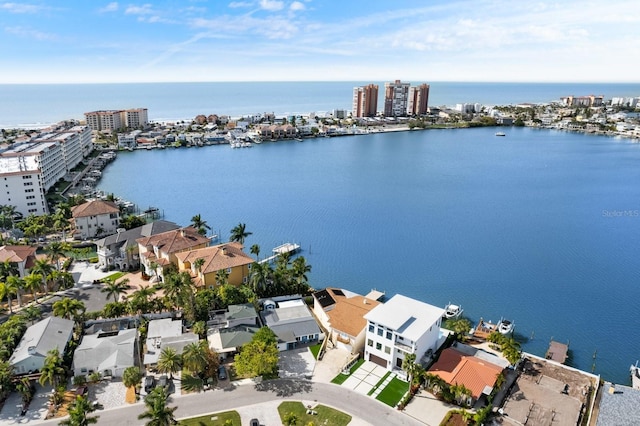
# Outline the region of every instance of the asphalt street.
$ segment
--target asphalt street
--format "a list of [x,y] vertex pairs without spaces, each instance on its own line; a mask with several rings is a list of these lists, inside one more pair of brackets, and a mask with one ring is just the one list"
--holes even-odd
[[[257,384],[248,384],[183,396],[177,396],[170,399],[169,405],[178,407],[175,413],[176,418],[184,418],[237,409],[243,407],[277,400],[312,401],[335,408],[372,425],[424,425],[417,420],[376,400],[334,384],[316,383],[305,380],[278,379]],[[115,409],[94,412],[99,416],[97,425],[114,425],[123,426],[144,424],[137,416],[144,411],[144,403],[140,403]],[[59,419],[39,423],[47,426],[57,424]],[[263,426],[274,426],[264,423]]]

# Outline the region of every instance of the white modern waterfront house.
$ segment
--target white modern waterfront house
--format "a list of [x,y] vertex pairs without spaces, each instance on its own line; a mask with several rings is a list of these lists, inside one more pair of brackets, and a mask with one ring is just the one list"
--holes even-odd
[[409,354],[415,354],[417,363],[430,350],[436,352],[440,333],[441,320],[445,310],[401,295],[395,295],[387,302],[374,308],[364,316],[367,321],[366,341],[364,359],[375,363],[390,371],[394,371],[403,376],[402,365],[405,356]]

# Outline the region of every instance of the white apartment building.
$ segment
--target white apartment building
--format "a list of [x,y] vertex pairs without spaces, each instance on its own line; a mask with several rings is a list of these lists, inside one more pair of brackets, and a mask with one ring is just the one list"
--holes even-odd
[[122,118],[122,110],[102,110],[84,113],[87,125],[92,131],[116,130],[124,127],[124,121]]
[[365,338],[364,359],[375,363],[390,371],[394,371],[403,376],[402,363],[407,354],[416,354],[416,362],[421,359],[429,349],[436,351],[440,333],[441,320],[445,310],[401,295],[395,295],[387,302],[374,308],[363,317],[367,320],[367,329]]
[[406,116],[409,97],[409,91],[410,83],[403,83],[399,80],[395,80],[395,82],[389,82],[385,83],[385,98],[384,115],[387,117]]
[[0,204],[15,206],[18,212],[25,216],[32,214],[39,215],[48,213],[48,207],[45,198],[46,192],[87,156],[92,151],[91,132],[86,126],[77,126],[73,123],[64,123],[45,130],[27,142],[15,145],[6,150],[0,151]]
[[145,108],[138,108],[134,109],[129,109],[124,111],[125,120],[125,125],[130,129],[134,129],[143,128],[147,125],[148,121],[148,110]]

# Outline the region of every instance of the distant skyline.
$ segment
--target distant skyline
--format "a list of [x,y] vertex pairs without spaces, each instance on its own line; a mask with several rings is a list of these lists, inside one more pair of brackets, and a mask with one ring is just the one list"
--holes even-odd
[[640,54],[640,4],[637,0],[537,2],[412,0],[395,2],[383,1],[288,0],[222,1],[201,0],[122,2],[69,0],[65,1],[4,2],[0,0],[0,83],[95,83],[140,82],[267,81],[389,81],[397,79],[414,83],[438,81],[503,82],[640,82],[636,64]]

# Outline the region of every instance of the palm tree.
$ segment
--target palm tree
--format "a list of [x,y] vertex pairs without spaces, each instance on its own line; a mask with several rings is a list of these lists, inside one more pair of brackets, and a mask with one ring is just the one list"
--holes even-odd
[[52,262],[56,263],[57,270],[61,270],[59,262],[60,258],[65,256],[65,252],[69,249],[68,244],[61,242],[56,241],[49,243],[45,250]]
[[9,310],[11,314],[13,313],[12,306],[12,300],[11,296],[15,294],[15,288],[12,287],[5,282],[0,282],[0,300],[6,297]]
[[106,293],[106,298],[113,296],[114,302],[118,302],[119,296],[125,294],[126,294],[126,290],[131,289],[129,284],[130,280],[126,278],[119,281],[111,280],[101,289],[101,292]]
[[41,287],[42,279],[41,275],[32,271],[29,275],[25,276],[24,281],[25,282],[24,287],[26,290],[30,290],[32,292],[33,300],[38,304],[37,295],[37,290]]
[[67,319],[79,319],[84,313],[86,309],[84,303],[79,300],[68,298],[64,298],[64,299],[54,302],[52,306],[53,315]]
[[258,263],[256,262],[251,265],[251,271],[249,281],[249,283],[255,294],[260,297],[265,296],[265,291],[268,285],[269,280],[272,272],[270,265],[267,263]]
[[228,273],[226,269],[221,269],[216,272],[216,286],[220,287],[221,286],[228,284],[229,273]]
[[207,329],[206,322],[204,321],[198,321],[193,324],[192,328],[191,328],[193,333],[197,334],[200,338],[205,338]]
[[33,323],[38,320],[42,317],[42,312],[41,308],[37,306],[32,305],[26,307],[20,311],[20,315],[24,317],[28,322],[29,320],[32,324]]
[[57,348],[55,348],[47,352],[41,372],[39,383],[44,387],[48,382],[52,385],[54,389],[58,387],[59,380],[64,376],[65,372],[63,365],[63,358]]
[[206,221],[202,219],[200,214],[197,214],[191,218],[191,224],[197,231],[200,235],[206,235],[207,231],[207,230],[211,230],[211,228],[207,223]]
[[251,235],[252,235],[252,233],[246,231],[246,226],[244,223],[240,223],[231,230],[231,234],[230,241],[235,242],[239,242],[240,244],[244,244],[245,238]]
[[407,373],[408,381],[409,385],[411,385],[416,368],[416,354],[413,353],[405,355],[402,364],[402,369]]
[[168,394],[165,388],[161,387],[157,387],[145,398],[146,411],[138,416],[139,420],[148,419],[150,420],[145,424],[148,426],[168,426],[177,424],[174,413],[177,407],[167,407]]
[[250,253],[256,255],[256,260],[259,260],[260,246],[257,244],[253,244],[250,248]]
[[4,280],[5,279],[9,276],[13,275],[17,275],[20,273],[19,272],[15,263],[11,263],[8,259],[3,262],[0,262],[0,279]]
[[152,287],[148,286],[141,285],[130,297],[130,305],[132,309],[136,312],[144,312],[148,309],[150,301],[150,297],[154,295],[155,291]]
[[169,373],[171,380],[173,377],[173,373],[180,371],[182,364],[182,357],[174,348],[170,347],[165,347],[161,352],[158,360],[157,367],[158,371],[162,373]]
[[137,386],[140,382],[142,378],[142,374],[139,368],[135,366],[130,366],[125,369],[123,373],[122,378],[124,386],[128,388]]
[[203,379],[196,374],[183,373],[181,380],[181,389],[188,392],[200,392],[204,390],[205,383]]
[[14,275],[10,275],[5,281],[7,286],[10,286],[13,290],[15,295],[16,295],[19,307],[22,307],[22,292],[25,288],[25,284],[24,280],[19,277]]
[[208,345],[206,340],[200,340],[197,342],[192,342],[184,347],[182,357],[182,363],[185,368],[192,372],[198,372],[203,371],[207,363],[206,352]]
[[89,414],[96,409],[92,403],[84,396],[77,396],[74,402],[70,406],[68,411],[69,413],[69,418],[59,422],[59,425],[74,426],[85,426],[97,423],[98,421],[98,416],[89,417]]
[[47,284],[47,279],[54,269],[50,262],[46,259],[42,258],[43,259],[36,259],[33,268],[31,268],[31,272],[34,272],[40,275],[42,279],[42,285],[46,296],[49,290]]
[[199,258],[194,261],[194,267],[198,273],[201,273],[202,266],[204,265],[205,261],[205,259],[203,258]]

